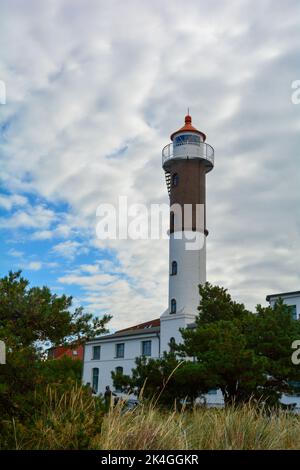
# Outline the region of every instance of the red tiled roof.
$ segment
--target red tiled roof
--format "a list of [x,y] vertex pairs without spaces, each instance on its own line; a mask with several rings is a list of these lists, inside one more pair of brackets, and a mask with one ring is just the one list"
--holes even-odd
[[68,345],[64,346],[59,346],[53,347],[48,349],[48,358],[57,359],[59,359],[65,356],[72,357],[70,358],[83,360],[83,345],[76,345],[78,346],[72,348],[72,345]]
[[152,327],[160,326],[160,318],[149,321],[133,326],[120,330],[117,331],[117,333],[130,330],[140,329],[144,329]]

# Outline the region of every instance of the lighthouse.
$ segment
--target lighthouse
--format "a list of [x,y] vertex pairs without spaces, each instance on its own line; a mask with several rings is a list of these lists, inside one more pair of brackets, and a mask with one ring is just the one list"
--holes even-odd
[[185,117],[185,125],[170,135],[171,142],[162,149],[162,166],[165,173],[166,183],[170,201],[169,256],[169,290],[168,307],[161,317],[161,352],[169,350],[169,345],[175,340],[178,344],[181,339],[180,328],[185,328],[195,320],[200,299],[198,285],[206,282],[206,239],[208,232],[206,225],[206,174],[214,168],[214,148],[206,142],[206,135],[192,125],[192,119],[189,113]]
[[131,375],[136,366],[135,361],[136,356],[156,359],[162,356],[164,351],[169,351],[172,342],[181,343],[181,337],[180,328],[185,328],[194,323],[199,303],[199,294],[198,285],[206,282],[206,238],[208,234],[205,215],[206,195],[206,174],[214,168],[214,150],[206,141],[205,133],[192,126],[192,117],[187,113],[184,126],[170,135],[171,142],[164,147],[162,153],[162,165],[165,175],[170,201],[169,252],[169,294],[168,307],[158,319],[156,315],[153,319],[129,327],[111,334],[92,339],[85,344],[84,355],[83,382],[91,384],[96,393],[104,393],[106,385],[113,388],[112,377],[112,371]]

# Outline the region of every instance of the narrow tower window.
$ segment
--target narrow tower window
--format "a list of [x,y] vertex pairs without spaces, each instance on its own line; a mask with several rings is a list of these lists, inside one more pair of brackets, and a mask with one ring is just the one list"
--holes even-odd
[[172,234],[174,232],[175,220],[175,216],[174,212],[170,212],[170,230]]
[[175,338],[173,337],[171,337],[170,340],[169,344],[170,350],[170,352],[174,351],[175,342]]
[[172,176],[172,185],[173,187],[178,186],[179,182],[179,177],[177,173],[174,173]]
[[178,262],[174,261],[172,263],[171,275],[177,275],[177,263]]
[[177,300],[173,299],[171,301],[171,312],[169,313],[174,314],[176,313],[176,301]]

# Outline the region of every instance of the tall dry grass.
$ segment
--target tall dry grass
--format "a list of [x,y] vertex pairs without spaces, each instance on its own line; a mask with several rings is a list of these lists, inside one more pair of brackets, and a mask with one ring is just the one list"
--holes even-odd
[[187,438],[189,443],[190,449],[242,450],[283,449],[296,449],[300,448],[300,421],[299,416],[285,411],[281,411],[271,414],[266,412],[263,407],[258,408],[249,404],[233,408],[219,409],[209,409],[195,410],[192,414],[190,422],[190,426],[187,426]]
[[124,412],[121,402],[115,407],[110,409],[110,412],[104,417],[100,436],[99,434],[92,442],[93,449],[122,450],[126,449],[135,450],[141,449],[146,450],[157,449],[187,449],[188,447],[185,436],[186,432],[183,426],[183,414],[179,414],[175,412],[163,412],[152,405],[140,405],[133,410]]
[[31,422],[26,425],[13,422],[14,440],[17,449],[82,449],[86,449],[90,447],[91,439],[95,437],[101,430],[102,419],[104,414],[103,405],[96,399],[89,394],[86,389],[80,386],[74,386],[73,388],[61,394],[49,387],[46,391],[44,402],[42,409],[37,411]]
[[196,408],[192,411],[170,412],[163,412],[151,406],[142,406],[131,412],[123,414],[118,408],[112,409],[108,415],[104,417],[101,435],[97,436],[92,442],[93,448],[118,450],[127,449],[161,449],[213,450],[280,449],[300,449],[300,416],[283,411],[272,414],[266,413],[263,408],[258,409],[251,405],[246,405],[224,409]]
[[129,449],[160,450],[191,449],[300,449],[300,416],[284,411],[279,411],[273,414],[267,413],[262,407],[258,409],[250,404],[238,407],[219,409],[195,408],[191,411],[163,411],[154,403],[142,404],[132,411],[126,411],[120,402],[105,414],[101,403],[85,392],[80,386],[58,396],[53,390],[48,390],[43,410],[38,416],[34,417],[30,425],[26,426],[15,423],[12,428],[14,448],[23,449],[94,449],[125,450]]

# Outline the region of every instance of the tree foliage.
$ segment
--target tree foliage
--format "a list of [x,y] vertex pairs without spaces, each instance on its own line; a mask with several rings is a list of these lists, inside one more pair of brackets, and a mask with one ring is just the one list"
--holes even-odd
[[186,401],[190,402],[194,402],[195,398],[202,394],[207,392],[211,387],[211,379],[205,376],[202,364],[179,360],[173,352],[169,353],[164,353],[163,357],[156,359],[144,357],[139,357],[135,359],[136,366],[133,370],[131,375],[125,375],[121,373],[112,372],[113,383],[116,388],[126,393],[133,393],[144,396],[142,398],[157,400],[161,405],[168,406],[173,406],[175,401],[180,402]]
[[50,362],[44,361],[45,344],[58,345],[67,344],[70,340],[73,344],[80,343],[106,332],[106,325],[110,318],[107,314],[101,318],[93,318],[92,314],[84,312],[82,307],[72,310],[72,297],[58,296],[52,293],[48,287],[30,287],[28,280],[24,279],[19,272],[11,272],[0,280],[0,339],[4,341],[6,346],[6,364],[0,366],[0,412],[2,416],[9,415],[30,413],[30,405],[34,393],[39,386],[54,382],[63,383],[61,376],[65,375],[65,382],[73,377],[76,382],[78,378],[78,371],[81,365],[65,360],[61,363]]
[[[291,346],[293,341],[300,338],[300,322],[293,319],[289,307],[279,300],[273,308],[258,305],[254,313],[246,309],[244,305],[233,300],[226,289],[207,283],[199,288],[200,302],[194,328],[181,329],[182,342],[174,347],[172,352],[159,359],[138,358],[131,377],[113,373],[114,384],[125,391],[139,391],[143,388],[144,395],[151,397],[158,394],[160,390],[165,389],[160,399],[161,403],[171,404],[186,397],[191,401],[211,388],[221,389],[226,404],[236,404],[252,400],[263,401],[271,406],[277,405],[282,393],[291,391],[290,382],[300,380],[299,370],[291,361]],[[180,361],[184,362],[179,366]]]
[[294,340],[300,337],[300,322],[293,320],[289,307],[280,300],[275,304],[274,308],[258,305],[254,313],[249,312],[243,304],[233,301],[226,289],[207,283],[199,287],[200,299],[199,312],[194,329],[186,329],[181,331],[183,343],[177,347],[177,351],[184,357],[193,356],[206,370],[207,375],[214,375],[215,387],[221,389],[226,403],[247,401],[251,398],[265,401],[273,405],[277,403],[282,393],[289,390],[288,382],[300,376],[298,371],[291,361],[291,345]]

